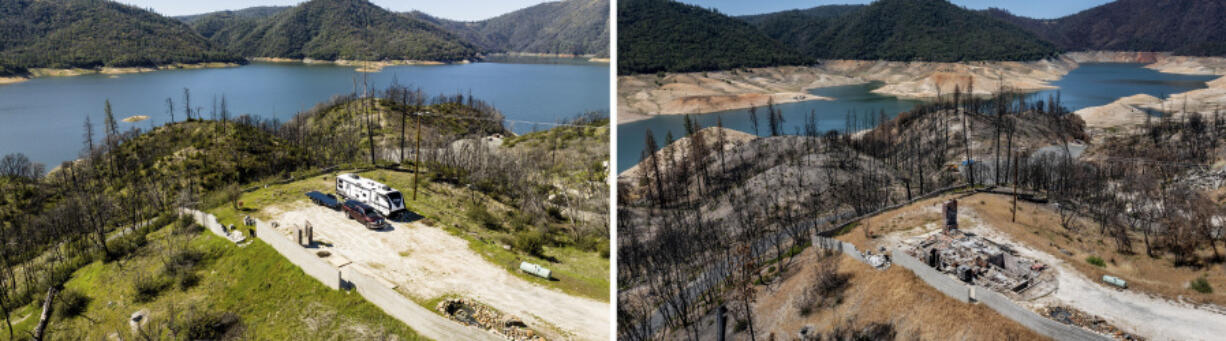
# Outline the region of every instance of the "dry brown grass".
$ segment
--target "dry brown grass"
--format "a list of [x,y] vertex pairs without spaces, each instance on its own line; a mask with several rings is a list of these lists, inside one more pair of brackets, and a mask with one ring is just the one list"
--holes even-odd
[[[755,309],[755,326],[761,338],[772,334],[778,339],[792,339],[803,326],[812,326],[817,332],[825,334],[849,319],[853,319],[858,326],[875,322],[891,323],[904,339],[915,337],[926,340],[1037,340],[1043,337],[981,305],[961,303],[935,290],[904,268],[894,266],[884,272],[839,254],[840,272],[850,277],[841,303],[831,308],[817,310],[802,318],[792,303],[811,283],[817,261],[816,248],[809,248],[798,257],[782,281],[769,288],[762,286]],[[735,337],[740,340],[744,333]]]

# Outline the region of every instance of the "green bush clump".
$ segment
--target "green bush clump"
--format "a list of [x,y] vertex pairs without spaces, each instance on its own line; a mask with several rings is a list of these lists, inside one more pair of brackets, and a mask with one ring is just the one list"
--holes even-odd
[[1086,261],[1091,264],[1100,267],[1105,267],[1105,263],[1103,259],[1097,256],[1090,256],[1086,258]]
[[543,233],[536,231],[531,231],[518,234],[514,241],[514,248],[534,256],[541,258],[545,258],[544,253],[544,246],[546,243],[546,239]]
[[133,301],[137,303],[143,303],[152,301],[167,287],[169,283],[163,279],[157,277],[145,276],[142,275],[137,277],[133,284],[134,294]]
[[240,317],[236,314],[232,312],[199,312],[191,309],[176,325],[176,329],[186,334],[186,339],[191,340],[208,340],[231,339],[242,335],[242,325]]
[[54,310],[56,315],[62,319],[78,316],[85,311],[91,299],[87,296],[75,290],[68,289],[63,291],[58,294]]
[[466,208],[466,214],[469,219],[476,222],[484,228],[492,230],[499,230],[503,228],[500,221],[482,205],[473,203],[469,203]]
[[1191,289],[1204,294],[1209,294],[1213,292],[1212,287],[1206,278],[1202,276],[1191,282],[1189,286]]

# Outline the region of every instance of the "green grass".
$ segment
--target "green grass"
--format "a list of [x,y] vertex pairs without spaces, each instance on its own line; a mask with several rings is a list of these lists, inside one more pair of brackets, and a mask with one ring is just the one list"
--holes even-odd
[[1105,264],[1104,260],[1097,256],[1090,256],[1086,258],[1086,261],[1091,264],[1100,267],[1105,267]]
[[[76,271],[65,287],[88,296],[90,302],[80,317],[52,321],[51,339],[105,339],[109,334],[116,333],[126,339],[132,339],[127,319],[135,311],[146,309],[150,312],[150,326],[164,326],[172,314],[181,318],[190,308],[200,312],[231,312],[237,314],[246,330],[246,336],[255,339],[317,339],[376,338],[394,336],[399,339],[421,339],[410,328],[387,315],[354,292],[332,290],[307,275],[279,255],[274,249],[258,240],[239,248],[225,240],[206,232],[177,236],[170,234],[170,229],[165,228],[149,234],[149,244],[136,251],[131,258],[109,263],[94,262]],[[134,303],[134,283],[140,276],[163,276],[163,260],[172,247],[198,250],[204,254],[203,260],[192,270],[200,278],[198,283],[185,290],[171,284],[146,303]],[[30,330],[37,319],[37,309],[32,304],[13,315],[19,317],[28,312],[35,312],[32,317],[15,326],[16,330]]]
[[834,233],[834,236],[839,236],[844,235],[850,232],[859,226],[860,222],[856,220],[856,222],[851,223],[844,226],[838,230]]
[[[488,261],[525,280],[548,287],[559,289],[568,294],[609,302],[610,259],[602,257],[601,251],[587,251],[571,246],[544,246],[544,255],[552,259],[544,259],[514,250],[503,249],[503,241],[518,232],[505,229],[492,230],[469,218],[465,209],[469,200],[478,199],[498,221],[509,221],[512,209],[477,192],[445,183],[431,182],[423,171],[417,200],[413,200],[412,187],[413,174],[386,170],[376,170],[357,173],[402,191],[410,210],[425,217],[422,221],[433,227],[444,229],[453,235],[468,241],[470,248]],[[327,193],[334,193],[335,172],[280,185],[272,185],[242,195],[243,209],[240,213],[227,204],[209,211],[223,224],[240,226],[243,215],[252,215],[266,222],[271,218],[264,209],[274,206],[296,205],[309,203],[304,195],[306,191],[317,190]],[[536,263],[551,269],[556,280],[546,280],[518,271],[519,261]]]

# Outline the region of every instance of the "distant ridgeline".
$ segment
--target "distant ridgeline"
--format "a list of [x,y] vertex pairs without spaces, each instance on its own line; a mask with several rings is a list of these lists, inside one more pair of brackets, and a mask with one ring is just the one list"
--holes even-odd
[[986,11],[989,15],[1012,23],[1037,34],[1065,49],[1074,50],[1151,51],[1173,52],[1178,55],[1205,56],[1226,56],[1226,1],[1216,0],[1119,0],[1068,16],[1051,20],[1041,20],[1015,16],[1004,10],[994,9]]
[[246,57],[305,58],[324,60],[423,60],[447,62],[476,59],[479,53],[518,52],[608,56],[608,0],[573,0],[545,3],[480,22],[461,22],[435,18],[420,12],[394,13],[364,0],[313,0],[294,7],[262,7],[178,17],[205,37],[228,50]]
[[481,53],[518,52],[608,56],[608,0],[573,0],[545,3],[484,21],[468,23],[432,18],[420,13],[393,13],[364,0],[312,0],[293,7],[260,7],[171,18],[143,9],[107,0],[0,0],[0,77],[27,75],[29,68],[151,67],[181,63],[226,62],[243,63],[247,57],[308,58],[323,60],[414,60],[452,62],[478,59]]
[[225,51],[194,32],[191,28],[178,21],[138,8],[109,1],[95,0],[66,0],[50,1],[28,0],[0,0],[0,75],[24,74],[26,68],[41,68],[146,67],[179,63],[224,62],[243,62],[240,56]]
[[797,65],[824,59],[843,59],[946,62],[998,60],[1020,61],[1045,59],[1072,50],[1163,51],[1183,55],[1226,55],[1226,2],[1218,0],[1120,0],[1059,19],[1041,20],[1019,17],[1002,10],[972,11],[943,0],[878,0],[868,5],[835,5],[731,18],[718,12],[667,0],[628,0],[619,2],[619,74],[724,70],[743,67]]
[[610,4],[608,0],[567,0],[558,2],[547,2],[482,21],[472,22],[455,21],[433,17],[418,11],[410,12],[405,15],[433,23],[475,44],[485,52],[514,52],[552,54],[593,55],[600,57],[609,57],[609,27],[608,12]]
[[753,26],[743,21],[728,17],[715,11],[668,0],[624,0],[618,2],[618,74],[651,73],[664,71],[671,72],[683,72],[781,65],[795,65],[814,63],[813,59],[803,56],[764,34]]

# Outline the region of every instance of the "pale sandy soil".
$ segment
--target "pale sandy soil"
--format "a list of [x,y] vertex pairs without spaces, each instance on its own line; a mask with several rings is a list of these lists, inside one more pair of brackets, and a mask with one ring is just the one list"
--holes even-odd
[[[256,57],[249,60],[260,62],[279,63],[327,64],[331,64],[355,67],[358,72],[380,72],[384,67],[402,65],[443,65],[447,63],[437,61],[403,60],[369,61],[343,60],[343,59],[333,61],[325,60],[319,60],[307,58],[301,59],[264,57]],[[463,61],[462,63],[468,63],[468,61]]]
[[[710,127],[699,131],[694,135],[701,135],[706,145],[714,152],[720,149],[729,150],[747,142],[756,139],[754,135],[726,128]],[[685,156],[689,154],[694,136],[688,136],[677,140],[654,153],[652,157],[661,157],[661,163],[666,163],[664,158],[671,153],[674,161],[682,160]],[[625,179],[636,179],[642,175],[643,168],[647,167],[647,162],[641,162],[619,174],[618,177]],[[718,135],[722,129],[726,145],[717,147],[718,141]]]
[[[618,77],[618,94],[619,116],[628,113],[638,115],[677,114],[694,114],[748,108],[752,106],[765,106],[772,98],[775,103],[784,103],[814,100],[831,100],[829,98],[808,94],[807,90],[823,87],[864,83],[864,80],[830,74],[819,68],[790,66],[724,71],[670,74],[661,78],[653,74],[622,76]],[[619,123],[627,122],[619,118]]]
[[1140,94],[1119,99],[1109,104],[1101,106],[1084,108],[1075,112],[1086,124],[1087,128],[1100,129],[1143,124],[1149,115],[1144,109],[1149,106],[1162,103],[1161,99],[1145,94]]
[[23,82],[29,80],[29,78],[21,77],[0,77],[0,85],[7,84],[11,84]]
[[873,91],[880,94],[910,98],[933,98],[941,94],[950,94],[958,87],[964,92],[973,87],[975,95],[989,95],[1003,87],[1023,91],[1035,91],[1054,88],[1047,83],[1058,79],[1077,66],[1075,61],[1065,58],[1052,60],[1029,62],[992,62],[946,63],[839,60],[824,61],[820,66],[789,66],[745,69],[726,71],[668,74],[663,76],[652,74],[618,76],[618,94],[619,124],[654,115],[706,113],[765,105],[769,98],[778,103],[831,99],[807,93],[811,89],[879,81],[884,82],[884,86]]
[[997,92],[1003,87],[1017,91],[1030,92],[1054,88],[1048,82],[1058,80],[1077,66],[1076,62],[1067,58],[1029,62],[977,62],[955,63],[917,62],[893,62],[846,60],[827,61],[822,67],[832,73],[862,79],[884,82],[886,85],[873,91],[880,94],[906,98],[934,98],[940,95],[950,95],[957,89],[966,94],[971,87],[975,95],[986,96]]
[[132,123],[148,120],[150,117],[146,115],[133,115],[122,119],[123,122]]
[[150,72],[165,70],[190,69],[217,68],[236,67],[240,65],[233,63],[200,63],[198,64],[175,64],[159,66],[155,68],[147,67],[125,67],[121,68],[111,67],[103,67],[95,69],[85,69],[81,68],[65,69],[33,68],[29,70],[32,77],[64,77],[94,74],[115,75],[139,73]]
[[[420,299],[430,299],[448,295],[458,295],[470,298],[522,319],[533,329],[556,337],[589,340],[608,340],[611,320],[608,303],[572,296],[528,282],[487,261],[470,249],[467,241],[440,229],[417,223],[394,223],[390,230],[372,231],[334,211],[313,205],[302,204],[285,209],[271,208],[266,212],[288,232],[287,226],[310,221],[318,239],[332,245],[320,247],[333,253],[333,265],[352,267],[396,285],[398,290]],[[346,260],[353,264],[343,265]]]
[[[955,63],[831,60],[814,67],[775,67],[713,72],[622,76],[618,77],[617,103],[619,111],[619,124],[663,114],[694,114],[739,109],[764,105],[769,97],[777,103],[829,99],[807,94],[808,89],[879,81],[885,84],[872,92],[898,97],[922,99],[951,94],[957,88],[964,92],[973,87],[974,95],[986,96],[999,91],[1002,87],[1018,91],[1029,92],[1055,88],[1049,83],[1061,78],[1082,63],[1110,62],[1119,63],[1146,63],[1148,68],[1168,73],[1226,76],[1226,58],[1173,56],[1168,53],[1095,51],[1069,53],[1054,59],[1030,62],[977,62]],[[1164,100],[1167,108],[1182,107],[1186,100],[1190,111],[1210,112],[1212,108],[1226,106],[1226,84],[1226,80],[1219,80],[1216,86],[1211,82],[1211,88],[1173,95]],[[1130,109],[1118,106],[1097,110],[1126,112]],[[1163,107],[1160,101],[1155,107]]]

